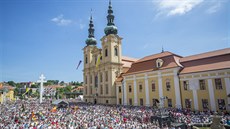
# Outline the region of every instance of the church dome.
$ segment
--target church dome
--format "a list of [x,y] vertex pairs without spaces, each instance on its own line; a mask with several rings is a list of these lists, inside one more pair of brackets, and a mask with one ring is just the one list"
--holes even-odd
[[96,45],[97,43],[96,39],[93,37],[89,37],[91,38],[87,38],[85,42],[86,42],[87,46],[90,45]]
[[116,26],[112,25],[109,25],[105,27],[104,31],[106,35],[113,34],[117,34],[118,30]]

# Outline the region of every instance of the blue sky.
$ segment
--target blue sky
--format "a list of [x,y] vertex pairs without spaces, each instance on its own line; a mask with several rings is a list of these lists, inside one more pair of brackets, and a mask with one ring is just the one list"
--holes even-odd
[[[21,1],[13,0],[0,0],[0,81],[6,81],[13,80],[17,82],[24,81],[36,81],[42,72],[48,80],[54,79],[63,80],[67,82],[72,81],[82,81],[82,64],[77,71],[76,68],[78,62],[83,59],[83,52],[82,50],[85,45],[85,41],[88,35],[88,26],[90,13],[90,9],[93,8],[93,17],[95,28],[95,36],[98,42],[100,48],[100,39],[104,34],[104,29],[107,23],[106,19],[108,6],[108,0],[25,0]],[[170,51],[182,56],[186,56],[229,47],[230,45],[230,2],[226,0],[132,0],[112,0],[112,4],[115,17],[115,23],[118,28],[118,35],[124,38],[122,43],[123,51],[123,55],[132,57],[139,58],[152,54],[161,52],[162,45],[166,51]]]

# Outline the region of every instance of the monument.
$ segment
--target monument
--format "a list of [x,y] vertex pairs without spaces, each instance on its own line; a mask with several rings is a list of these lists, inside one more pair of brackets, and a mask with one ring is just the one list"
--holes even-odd
[[41,79],[36,82],[40,83],[40,88],[39,89],[40,95],[39,102],[42,103],[43,91],[43,83],[47,81],[45,81],[45,77],[42,73],[40,77],[39,78]]

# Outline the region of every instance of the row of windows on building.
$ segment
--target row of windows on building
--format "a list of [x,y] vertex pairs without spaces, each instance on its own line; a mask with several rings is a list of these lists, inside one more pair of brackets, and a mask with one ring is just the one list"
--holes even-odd
[[[115,47],[114,48],[114,56],[118,56],[118,50],[117,46]],[[88,62],[88,57],[89,56],[85,55],[85,64],[89,63]],[[108,49],[105,49],[105,55],[103,56],[107,57],[108,55]],[[95,57],[95,64],[96,64],[98,56],[95,55],[94,59]],[[102,60],[102,56],[101,55],[100,60]]]
[[[223,99],[217,99],[217,102],[219,110],[226,110],[225,100]],[[209,107],[208,99],[203,99],[201,100],[202,104],[202,108],[204,109],[208,109]],[[191,108],[192,102],[192,100],[190,99],[185,99],[185,108]]]
[[[108,71],[106,71],[105,74],[105,82],[108,82]],[[90,84],[92,84],[93,80],[93,75],[90,75]],[[100,82],[103,82],[103,75],[101,72],[100,77]],[[88,82],[88,79],[86,75],[85,77],[85,84],[89,83]],[[99,82],[98,81],[98,77],[96,75],[95,77],[95,83]]]
[[[222,83],[220,78],[216,78],[218,79],[215,79],[215,86],[217,90],[219,90],[223,89]],[[201,90],[206,90],[206,87],[205,80],[199,80],[200,91]],[[171,87],[170,80],[168,79],[166,79],[166,84],[165,82],[166,90],[169,91],[170,91]],[[189,81],[183,81],[183,84],[184,90],[189,90]],[[152,92],[156,91],[156,84],[153,80],[152,82],[151,87]],[[139,92],[142,92],[143,88],[142,84],[140,82],[139,87]],[[129,92],[132,92],[132,86],[130,85],[127,87],[129,88]],[[121,86],[119,86],[119,93],[121,93]]]
[[[218,90],[222,90],[223,89],[222,82],[221,78],[216,78],[215,80],[214,78],[215,84],[215,88]],[[199,80],[199,84],[200,90],[206,90],[206,84],[205,80]],[[189,90],[189,81],[183,81],[183,84],[184,90]]]
[[[109,94],[109,88],[107,83],[105,86],[105,93],[106,95]],[[103,85],[101,85],[100,88],[100,94],[103,95],[104,94],[103,91]],[[89,87],[89,94],[92,94],[93,92],[93,91],[92,87]],[[88,94],[88,89],[86,85],[85,90],[85,94]]]
[[[225,100],[223,99],[217,99],[218,105],[219,110],[226,110]],[[202,108],[205,110],[209,109],[208,108],[208,99],[202,99]],[[185,99],[185,108],[191,108],[192,103],[191,99]],[[167,105],[168,107],[172,107],[173,106],[172,99],[168,98],[167,101]],[[157,103],[158,103],[160,102],[156,99],[152,99],[153,107],[157,107]],[[140,106],[144,106],[143,99],[144,98],[140,98],[139,100],[140,104]],[[133,105],[133,101],[132,98],[129,98],[129,105]],[[123,99],[119,98],[119,104],[122,104],[122,100]]]
[[[168,78],[166,81],[166,87],[167,91],[170,91],[171,86],[170,81]],[[153,92],[156,91],[156,85],[155,81],[152,81],[151,88],[151,89]],[[139,92],[142,92],[143,91],[143,87],[142,83],[139,83],[138,88],[139,86]],[[129,88],[129,92],[132,92],[132,86],[130,85],[127,87]],[[119,86],[119,93],[121,93],[121,86]]]

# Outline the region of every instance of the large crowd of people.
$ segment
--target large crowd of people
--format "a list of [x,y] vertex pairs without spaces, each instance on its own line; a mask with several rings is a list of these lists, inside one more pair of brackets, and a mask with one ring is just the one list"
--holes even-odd
[[[153,122],[153,116],[157,116],[163,112],[172,118],[172,122],[183,123],[189,126],[195,123],[211,123],[212,121],[211,115],[214,114],[211,112],[193,112],[188,110],[168,109],[164,109],[164,111],[151,108],[153,107],[138,107],[110,105],[98,105],[83,103],[71,104],[66,108],[59,108],[53,105],[51,101],[49,100],[44,101],[42,104],[39,104],[38,100],[18,100],[15,102],[9,102],[5,104],[0,104],[0,129],[11,129],[143,129],[159,129],[159,122]],[[230,124],[230,116],[227,114],[222,114],[222,124]],[[172,126],[165,124],[163,128],[173,128]]]

